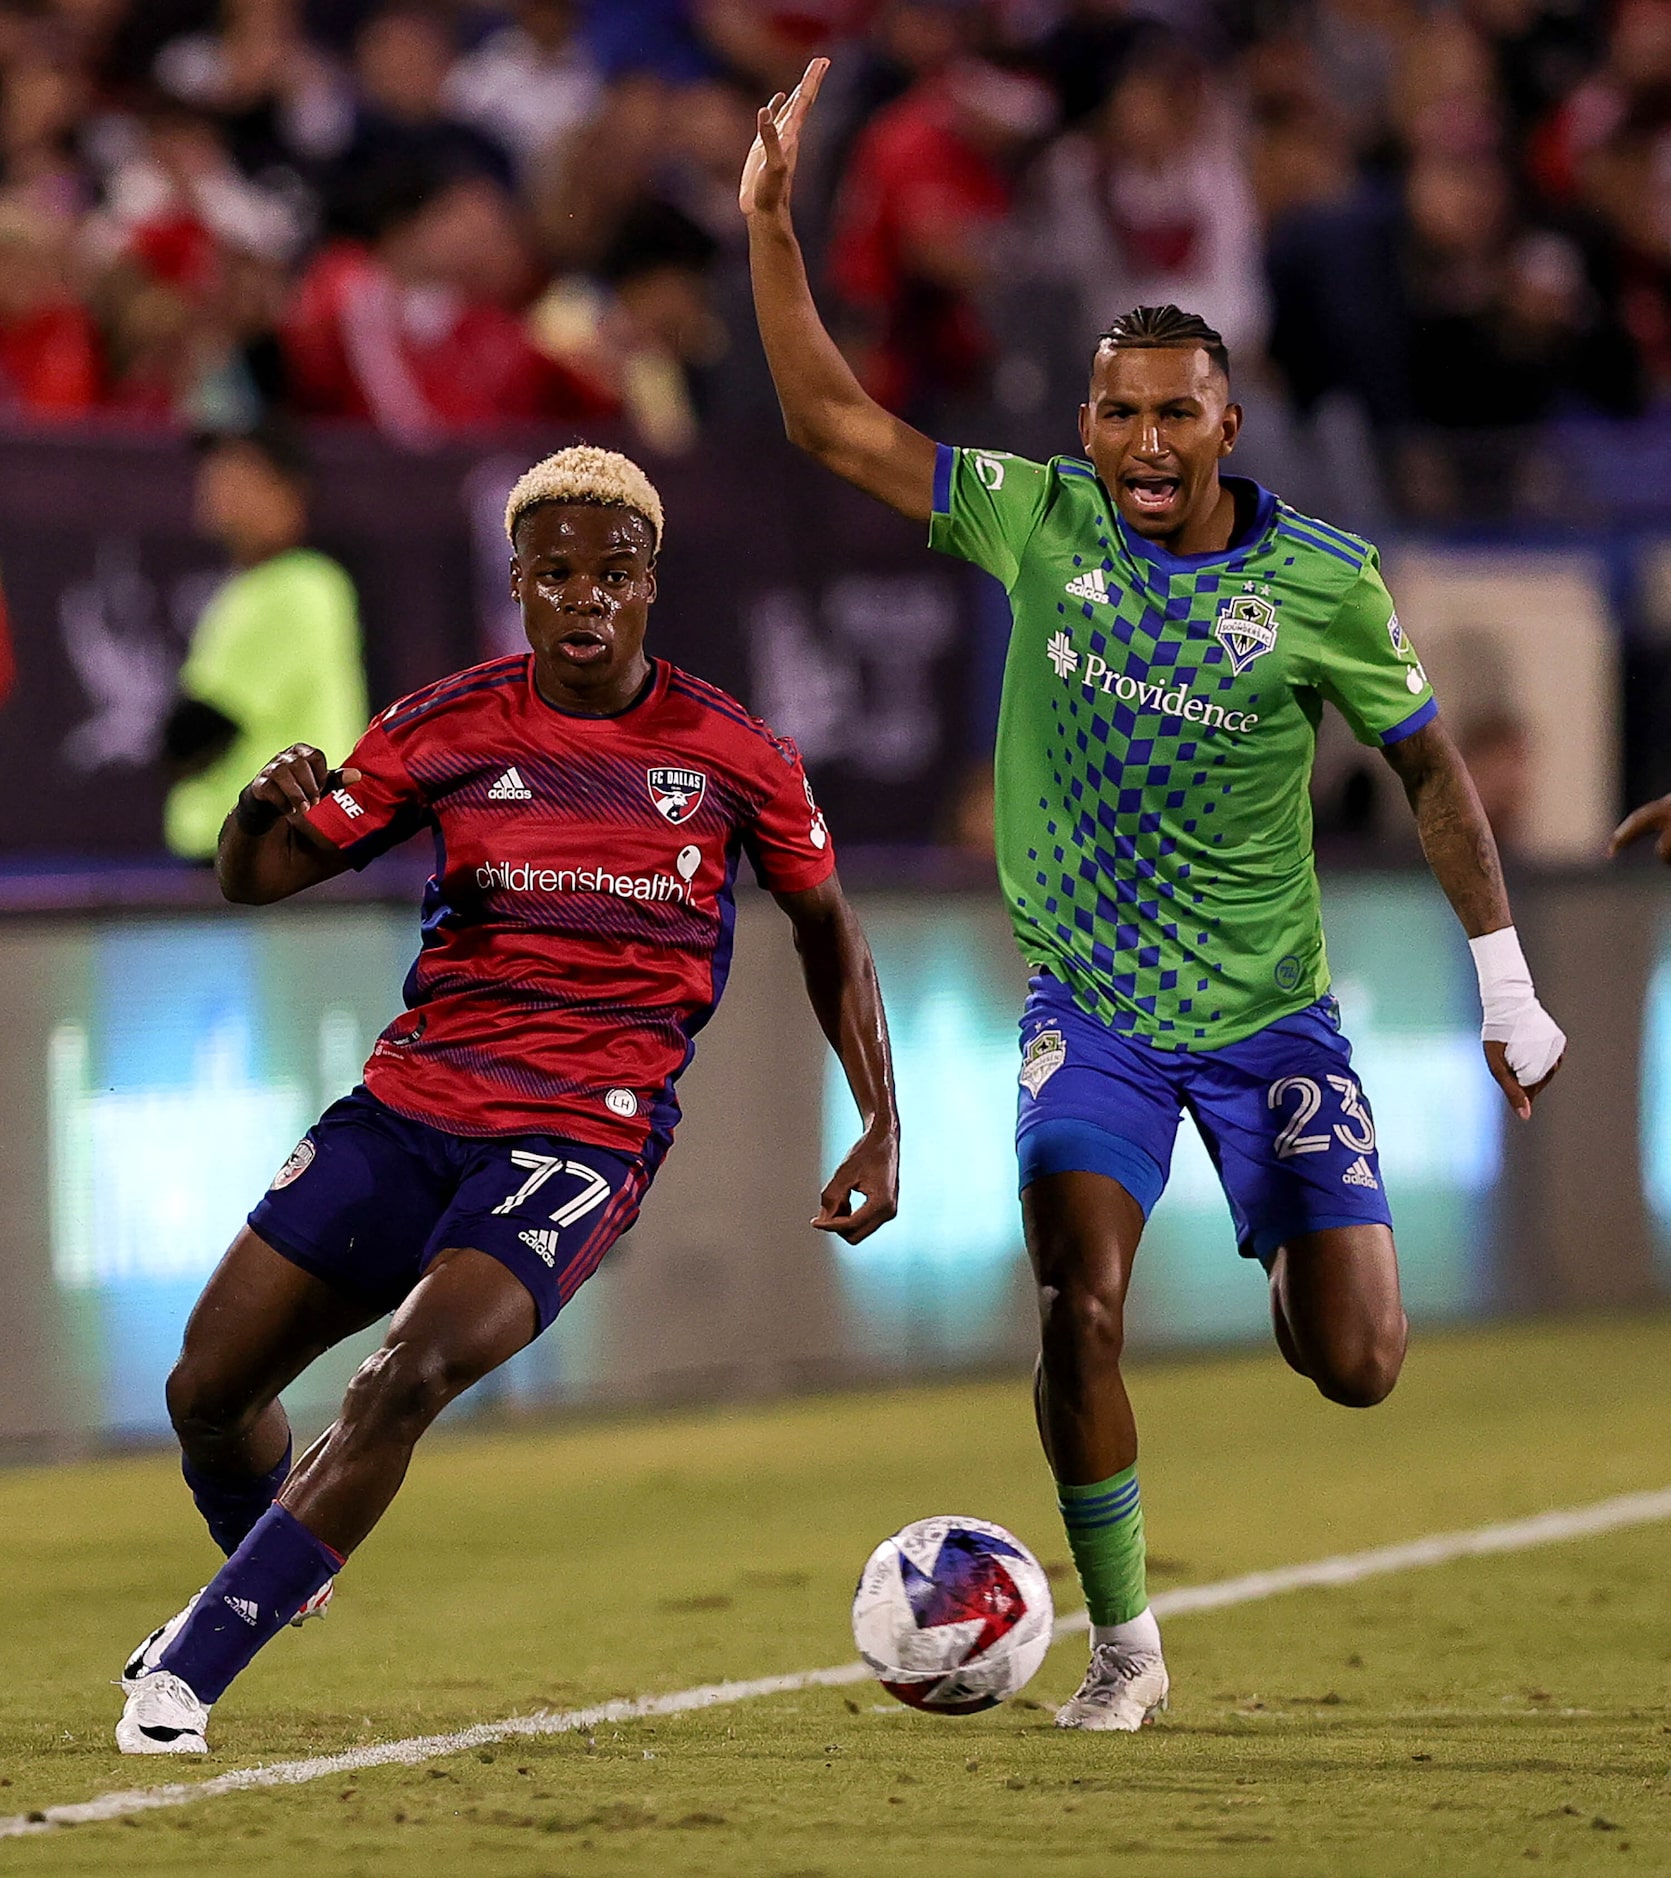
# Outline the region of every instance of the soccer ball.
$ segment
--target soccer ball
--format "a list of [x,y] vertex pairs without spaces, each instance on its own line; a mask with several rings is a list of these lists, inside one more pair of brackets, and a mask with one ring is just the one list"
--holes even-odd
[[939,1516],[912,1522],[878,1546],[864,1566],[853,1601],[853,1631],[860,1654],[888,1693],[909,1706],[944,1714],[971,1714],[990,1708],[1020,1692],[1042,1663],[1052,1638],[1053,1604],[1046,1575],[1030,1551],[1003,1527],[974,1518]]

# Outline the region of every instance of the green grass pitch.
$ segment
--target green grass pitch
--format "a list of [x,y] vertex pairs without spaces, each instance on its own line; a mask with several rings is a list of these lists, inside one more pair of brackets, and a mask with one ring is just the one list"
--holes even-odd
[[[1083,1642],[1061,1642],[1021,1703],[961,1721],[906,1712],[863,1683],[513,1745],[0,1842],[4,1873],[470,1874],[823,1878],[902,1873],[1351,1878],[1671,1869],[1671,1529],[1650,1527],[1175,1619],[1166,1630],[1175,1704],[1165,1723],[1136,1737],[1059,1734],[1048,1711],[1078,1680]],[[422,1449],[402,1499],[345,1575],[328,1621],[279,1638],[216,1711],[210,1760],[122,1760],[110,1745],[124,1651],[207,1577],[215,1559],[165,1455],[0,1473],[0,1814],[524,1713],[850,1660],[847,1606],[857,1569],[873,1543],[911,1517],[952,1510],[1009,1524],[1053,1564],[1066,1556],[1030,1423],[1028,1385],[1021,1378],[718,1411],[446,1435]],[[1664,1318],[1420,1337],[1394,1399],[1368,1415],[1328,1408],[1270,1355],[1149,1365],[1135,1372],[1154,1583],[1160,1589],[1461,1528],[1671,1483],[1671,1320]]]

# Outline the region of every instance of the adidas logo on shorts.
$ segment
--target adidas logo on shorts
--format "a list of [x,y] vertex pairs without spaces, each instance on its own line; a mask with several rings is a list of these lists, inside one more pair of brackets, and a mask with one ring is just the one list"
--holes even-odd
[[1343,1183],[1371,1189],[1378,1190],[1379,1184],[1365,1157],[1360,1154],[1345,1171],[1342,1176]]
[[548,1267],[554,1268],[559,1239],[558,1233],[548,1229],[530,1229],[519,1234],[520,1240],[531,1248]]
[[1065,590],[1071,597],[1096,602],[1105,602],[1110,600],[1104,571],[1099,568],[1089,570],[1084,574],[1076,577],[1065,584]]
[[223,1595],[223,1602],[237,1615],[250,1626],[254,1627],[258,1625],[260,1620],[259,1605],[251,1600]]
[[532,791],[525,786],[517,768],[511,765],[488,791],[488,800],[513,800],[524,801],[532,799]]

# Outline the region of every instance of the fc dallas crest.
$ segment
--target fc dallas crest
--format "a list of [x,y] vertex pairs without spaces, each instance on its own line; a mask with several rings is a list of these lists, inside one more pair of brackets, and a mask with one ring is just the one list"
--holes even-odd
[[646,773],[649,795],[656,809],[670,823],[676,826],[684,824],[695,814],[703,799],[707,780],[705,774],[693,770],[669,767],[652,767]]

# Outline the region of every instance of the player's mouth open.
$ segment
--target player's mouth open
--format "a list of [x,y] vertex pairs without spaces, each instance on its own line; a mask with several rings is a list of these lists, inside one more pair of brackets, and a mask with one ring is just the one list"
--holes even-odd
[[1153,514],[1164,513],[1173,503],[1180,489],[1178,478],[1161,475],[1140,475],[1124,478],[1124,487],[1134,506],[1140,513]]
[[565,657],[579,663],[591,664],[608,658],[611,648],[610,641],[604,636],[589,629],[577,629],[562,636],[557,643],[559,651]]

